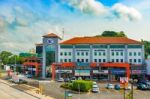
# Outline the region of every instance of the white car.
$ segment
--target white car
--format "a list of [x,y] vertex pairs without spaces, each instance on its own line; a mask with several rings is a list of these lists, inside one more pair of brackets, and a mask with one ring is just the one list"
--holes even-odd
[[92,92],[99,93],[99,88],[97,84],[94,84],[92,87]]
[[109,89],[114,89],[114,85],[112,84],[107,84],[106,88]]
[[56,81],[60,82],[64,82],[64,79],[62,78],[60,78]]
[[93,82],[93,85],[97,85],[97,83],[95,82]]

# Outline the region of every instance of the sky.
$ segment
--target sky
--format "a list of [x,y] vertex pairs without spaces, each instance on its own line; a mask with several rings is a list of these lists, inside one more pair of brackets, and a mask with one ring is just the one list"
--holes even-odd
[[6,50],[15,53],[26,52],[30,49],[35,47],[35,43],[42,43],[42,35],[49,33],[54,33],[63,38],[63,34],[62,32],[64,28],[64,36],[63,41],[73,37],[84,36],[92,36],[100,34],[106,30],[115,31],[119,32],[120,31],[124,31],[128,37],[137,40],[141,40],[141,39],[150,41],[150,19],[149,21],[150,15],[150,0],[0,0],[0,51]]

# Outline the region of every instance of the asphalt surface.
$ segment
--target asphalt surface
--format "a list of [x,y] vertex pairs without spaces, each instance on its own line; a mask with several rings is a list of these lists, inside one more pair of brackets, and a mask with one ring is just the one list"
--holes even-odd
[[0,99],[39,99],[35,97],[21,91],[11,87],[8,85],[0,82]]
[[[72,99],[123,99],[123,91],[121,90],[117,91],[119,90],[111,89],[106,89],[105,86],[106,88],[106,83],[99,83],[100,93],[94,93],[90,92],[86,93],[82,93],[80,94],[72,92]],[[64,99],[64,97],[65,89],[61,88],[60,89],[60,85],[63,83],[57,82],[48,82],[46,83],[41,83],[41,84],[44,88],[44,94],[46,94],[46,95],[54,97],[56,99]],[[134,99],[150,99],[150,91],[145,91],[137,90],[135,86],[134,89]],[[130,91],[125,91],[128,92]]]

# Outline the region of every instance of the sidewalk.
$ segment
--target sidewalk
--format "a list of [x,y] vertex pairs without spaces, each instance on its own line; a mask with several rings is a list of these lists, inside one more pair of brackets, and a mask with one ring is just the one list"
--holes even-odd
[[5,84],[11,87],[19,90],[25,93],[34,97],[38,99],[54,99],[54,98],[40,94],[38,94],[35,92],[39,89],[35,87],[34,87],[24,84],[20,84],[20,85],[8,82],[8,81],[0,79],[0,82]]

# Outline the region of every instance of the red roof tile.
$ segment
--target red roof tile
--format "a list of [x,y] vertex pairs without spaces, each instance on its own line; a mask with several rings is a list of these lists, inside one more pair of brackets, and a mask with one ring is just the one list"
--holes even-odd
[[127,38],[128,37],[76,37],[62,42],[59,44],[143,44],[141,42]]
[[48,33],[50,34],[43,35],[43,37],[49,37],[60,38],[61,39],[59,36],[53,33]]

